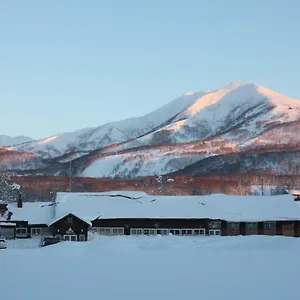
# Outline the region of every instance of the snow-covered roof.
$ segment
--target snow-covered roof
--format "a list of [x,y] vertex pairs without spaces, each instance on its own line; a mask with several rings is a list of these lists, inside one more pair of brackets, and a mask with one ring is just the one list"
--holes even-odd
[[[267,196],[232,196],[220,194],[216,195],[200,196],[151,196],[144,193],[142,197],[138,192],[125,192],[123,191],[118,193],[119,197],[112,193],[57,193],[56,217],[72,212],[76,215],[87,220],[94,220],[98,218],[106,219],[125,218],[200,218],[223,219],[229,221],[253,221],[276,220],[300,220],[300,208],[291,195]],[[135,198],[128,198],[129,195]]]
[[81,220],[91,226],[92,226],[92,223],[90,221],[78,216],[74,213],[70,212],[71,213],[64,213],[64,214],[57,217],[53,219],[52,220],[48,225],[50,226],[58,221],[71,214],[77,218]]
[[54,203],[52,202],[23,202],[23,206],[22,208],[18,208],[16,203],[12,203],[8,204],[7,208],[12,214],[10,220],[11,221],[28,221],[28,224],[47,224],[53,219],[54,215]]
[[0,227],[5,227],[8,226],[6,227],[16,226],[16,223],[10,222],[0,222]]

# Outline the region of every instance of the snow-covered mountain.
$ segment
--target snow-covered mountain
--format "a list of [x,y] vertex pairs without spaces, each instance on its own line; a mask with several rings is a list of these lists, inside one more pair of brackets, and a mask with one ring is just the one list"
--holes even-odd
[[[265,160],[264,153],[276,153],[272,156],[275,161],[256,161],[259,171],[279,172],[278,164],[284,159],[293,166],[293,172],[298,172],[300,163],[298,154],[293,156],[291,153],[300,151],[300,101],[269,90],[257,84],[234,82],[219,90],[194,93],[189,93],[144,116],[107,124],[94,128],[83,129],[75,132],[57,135],[38,141],[33,141],[5,149],[14,152],[14,157],[21,161],[23,153],[31,153],[34,157],[30,159],[31,165],[41,164],[37,168],[38,172],[49,174],[65,174],[67,160],[74,159],[73,174],[85,177],[113,177],[130,178],[170,173],[177,171],[200,162],[202,170],[209,170],[214,173],[214,168],[204,168],[203,163],[213,157],[218,157],[216,170],[220,170],[220,162],[223,156],[228,170],[238,161],[244,173],[248,168],[255,171],[253,164],[253,158],[249,158],[249,154],[256,155],[257,159]],[[286,172],[287,168],[279,168]],[[236,158],[230,159],[233,154]]]
[[10,146],[25,143],[31,141],[33,141],[33,139],[29,137],[25,136],[21,136],[13,137],[5,135],[0,135],[0,146]]
[[77,156],[86,154],[94,150],[130,140],[135,139],[156,129],[166,124],[171,124],[176,116],[184,111],[204,95],[205,95],[205,92],[200,92],[198,93],[188,93],[156,110],[144,116],[106,124],[95,128],[86,128],[74,132],[58,134],[47,138],[22,145],[15,146],[12,149],[17,151],[34,153],[41,157],[48,159],[58,157],[72,151],[81,154]]
[[[84,170],[81,175],[88,177],[130,177],[163,174],[174,172],[200,161],[205,161],[208,157],[232,154],[240,155],[249,151],[278,152],[284,146],[286,150],[300,150],[300,101],[282,95],[255,84],[233,83],[224,88],[204,95],[181,113],[174,118],[173,122],[139,138],[104,150],[107,154],[97,159]],[[300,161],[297,155],[297,160],[292,163],[294,169],[299,170]],[[264,164],[266,168],[272,168],[272,160],[268,164]],[[278,161],[273,167],[278,171]],[[152,146],[145,149],[141,148],[146,146]],[[255,169],[252,165],[251,170]]]

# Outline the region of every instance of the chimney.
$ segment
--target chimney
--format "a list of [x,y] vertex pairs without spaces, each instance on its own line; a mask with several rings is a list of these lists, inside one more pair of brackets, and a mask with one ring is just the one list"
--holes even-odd
[[22,208],[23,207],[23,203],[21,194],[20,192],[18,201],[17,206],[18,208]]

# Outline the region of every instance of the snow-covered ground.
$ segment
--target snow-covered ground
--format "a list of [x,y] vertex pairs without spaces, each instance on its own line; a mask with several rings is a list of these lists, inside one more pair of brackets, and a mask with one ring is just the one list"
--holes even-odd
[[93,299],[125,299],[136,300],[181,299],[268,300],[297,299],[299,295],[298,279],[300,242],[298,238],[254,236],[240,237],[134,237],[104,237],[83,243],[65,242],[43,248],[37,248],[37,239],[30,241],[10,241],[7,250],[0,250],[0,273],[1,299],[12,300],[26,299],[35,300],[51,300],[70,299],[74,300]]

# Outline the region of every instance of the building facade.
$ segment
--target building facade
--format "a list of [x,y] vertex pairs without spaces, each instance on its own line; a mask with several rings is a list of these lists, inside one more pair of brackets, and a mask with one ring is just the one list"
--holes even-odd
[[53,237],[68,241],[87,241],[89,232],[105,236],[126,235],[136,236],[140,235],[151,236],[159,235],[192,236],[227,236],[250,235],[279,235],[291,237],[300,237],[300,203],[290,195],[274,196],[234,196],[222,195],[200,196],[150,196],[144,193],[122,192],[96,193],[58,193],[55,202],[44,203],[46,202],[23,203],[19,201],[17,204],[0,204],[0,237],[8,238]]

